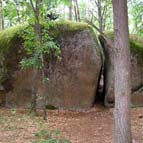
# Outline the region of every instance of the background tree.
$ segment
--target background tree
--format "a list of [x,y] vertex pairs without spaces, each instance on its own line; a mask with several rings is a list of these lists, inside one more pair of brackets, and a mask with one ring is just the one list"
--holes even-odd
[[99,29],[99,30],[103,32],[103,31],[108,29],[108,30],[112,28],[112,12],[111,1],[107,0],[106,1],[102,0],[90,0],[90,1],[92,5],[90,6],[91,8],[89,10],[89,15],[87,17],[89,18],[86,18],[96,25]]
[[72,2],[74,0],[70,0],[69,9],[69,20],[72,20],[72,11],[73,7]]
[[75,20],[78,21],[80,21],[80,14],[79,10],[78,1],[77,0],[73,0],[73,4],[75,16]]
[[20,24],[22,22],[21,20],[22,16],[21,18],[21,12],[20,8],[21,10],[21,4],[24,3],[20,0],[19,1],[17,0],[7,0],[3,1],[4,3],[3,12],[4,10],[4,15],[6,23],[6,27],[8,26],[12,26],[18,23]]
[[133,0],[135,1],[130,1],[129,3],[130,7],[129,12],[131,16],[130,21],[130,25],[131,29],[130,32],[134,34],[139,34],[137,35],[143,36],[143,15],[142,17],[143,13],[143,2],[139,0]]
[[118,143],[132,143],[131,129],[130,112],[130,97],[131,93],[130,78],[130,59],[129,40],[128,21],[127,4],[127,0],[112,0],[113,5],[114,21],[114,35],[115,33],[114,42],[114,66],[115,74],[114,72],[115,78],[115,109],[114,113],[115,123],[115,142]]
[[4,29],[4,25],[3,12],[3,5],[2,0],[0,0],[0,30],[3,30]]

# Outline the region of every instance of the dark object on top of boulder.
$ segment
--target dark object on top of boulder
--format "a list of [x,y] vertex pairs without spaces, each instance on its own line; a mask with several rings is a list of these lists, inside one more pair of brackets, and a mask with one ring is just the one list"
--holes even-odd
[[47,16],[46,14],[47,18],[49,18],[51,20],[57,20],[59,17],[59,15],[55,13],[51,12],[49,12],[48,14],[47,12]]

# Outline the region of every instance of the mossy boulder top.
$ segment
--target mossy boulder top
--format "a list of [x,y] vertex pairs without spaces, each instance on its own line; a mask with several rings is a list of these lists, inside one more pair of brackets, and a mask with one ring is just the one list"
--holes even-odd
[[[131,54],[137,57],[139,62],[142,64],[143,64],[143,38],[142,38],[139,36],[131,34],[129,37],[130,44]],[[114,36],[113,32],[105,32],[105,35],[112,40],[114,39]]]
[[[53,38],[58,39],[63,36],[63,37],[68,34],[73,34],[80,31],[85,30],[90,30],[92,34],[93,33],[92,29],[89,25],[85,23],[81,23],[66,21],[62,22],[64,21],[60,21],[58,22],[54,22],[53,25],[50,26],[49,33]],[[15,42],[17,42],[17,38],[22,38],[22,35],[21,35],[24,31],[24,29],[29,25],[25,24],[21,25],[23,24],[15,26],[14,27],[8,28],[7,29],[0,32],[0,57],[1,57],[8,52],[9,48],[12,47]]]
[[[83,109],[91,107],[93,105],[98,82],[99,74],[101,69],[102,61],[100,52],[99,48],[97,44],[97,40],[91,27],[87,24],[83,23],[70,22],[56,22],[51,26],[49,30],[49,34],[57,40],[60,46],[61,54],[61,60],[53,59],[50,63],[45,59],[49,81],[46,87],[47,105],[51,105],[56,107],[68,109]],[[6,90],[6,100],[7,106],[12,107],[16,107],[21,106],[26,107],[30,107],[31,99],[32,72],[30,69],[25,71],[20,68],[20,60],[25,56],[21,34],[25,26],[21,24],[20,26],[14,27],[1,32],[1,36],[0,43],[4,45],[0,46],[0,53],[2,62],[2,66],[3,70],[0,72],[0,76],[2,76],[1,81],[2,84]],[[38,95],[42,96],[42,88],[40,80],[41,76],[40,71],[39,73],[36,82],[38,85]],[[43,99],[37,98],[38,106],[41,107],[43,103]]]
[[[143,86],[143,38],[140,37],[136,35],[130,35],[129,38],[130,45],[131,55],[131,72],[132,90],[134,91],[138,89]],[[113,32],[106,32],[106,36],[112,40],[114,39],[114,35]]]

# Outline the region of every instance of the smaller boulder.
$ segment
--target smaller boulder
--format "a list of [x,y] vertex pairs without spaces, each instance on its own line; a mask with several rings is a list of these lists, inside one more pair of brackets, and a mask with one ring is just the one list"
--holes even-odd
[[[130,40],[131,58],[131,70],[130,68],[131,74],[131,85],[132,95],[131,93],[132,105],[135,106],[143,106],[143,92],[137,92],[143,85],[143,45],[143,39],[137,36],[130,35]],[[114,97],[115,99],[114,91],[114,61],[113,48],[111,48],[115,46],[111,46],[108,45],[106,40],[102,37],[104,36],[99,36],[99,39],[103,49],[104,53],[105,60],[104,65],[104,81],[105,87],[104,85],[105,101],[105,105],[108,106],[113,106],[114,104]],[[107,37],[112,40],[113,40],[114,36],[113,33],[106,33]],[[113,43],[111,44],[113,45]]]

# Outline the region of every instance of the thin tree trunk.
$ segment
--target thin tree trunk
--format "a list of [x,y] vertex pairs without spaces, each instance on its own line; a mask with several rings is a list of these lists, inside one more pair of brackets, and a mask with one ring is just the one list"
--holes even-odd
[[0,30],[3,30],[4,29],[4,25],[3,12],[2,0],[0,0]]
[[[42,66],[43,67],[42,70],[42,79],[43,93],[42,91],[43,97],[43,120],[47,120],[47,116],[46,105],[46,98],[47,100],[46,96],[47,97],[45,93],[46,93],[46,82],[47,82],[45,78],[46,78],[46,69],[45,64],[44,55],[42,52],[41,56]],[[40,42],[42,45],[42,38],[41,36],[40,39],[41,42]]]
[[97,1],[98,13],[98,20],[100,32],[101,30],[103,33],[103,27],[102,14],[101,4],[101,0],[99,0]]
[[46,96],[47,97],[45,94],[46,92],[45,91],[46,89],[45,84],[46,84],[45,81],[46,83],[45,79],[46,77],[45,72],[46,74],[45,69],[46,71],[45,66],[44,59],[44,55],[43,54],[41,55],[42,57],[41,56],[43,64],[44,69],[42,71],[42,78],[43,82],[42,80],[43,90],[43,120],[47,120],[47,116],[46,105],[46,98],[47,100]]
[[31,89],[32,87],[32,92],[31,105],[31,111],[29,111],[35,115],[37,115],[36,107],[37,105],[37,87],[36,82],[37,76],[38,72],[37,74],[37,69],[33,68],[32,77],[32,85]]
[[[31,109],[31,113],[32,111],[35,115],[37,114],[36,110],[37,102],[37,87],[38,89],[36,82],[37,77],[38,73],[37,69],[34,67],[33,66],[32,84],[32,94]],[[35,8],[33,2],[34,1],[30,0],[31,5],[35,16],[35,21],[34,30],[35,34],[38,39],[36,40],[38,40],[40,36],[40,32],[39,19],[39,5],[38,0],[36,1]],[[37,54],[35,53],[34,55],[36,59]]]
[[75,20],[78,21],[77,13],[77,9],[75,3],[74,4],[74,8],[75,16]]
[[130,59],[129,40],[128,22],[127,7],[127,0],[112,0],[113,5],[114,19],[115,42],[114,43],[114,60],[115,80],[115,108],[114,112],[115,124],[115,143],[132,143],[131,129],[130,114],[130,96],[131,92],[130,81]]
[[70,0],[69,13],[69,20],[72,20],[72,0]]
[[[30,0],[32,8],[33,8],[33,11],[35,15],[35,23],[34,27],[35,33],[36,36],[38,41],[39,41],[42,47],[43,42],[42,44],[42,36],[41,29],[39,21],[40,13],[40,7],[42,3],[42,0],[36,0],[35,9],[34,6],[33,2],[34,1]],[[46,102],[45,87],[45,65],[44,60],[44,56],[43,52],[40,56],[42,64],[43,69],[42,70],[42,78],[43,94],[43,119],[45,120],[47,119],[46,108]],[[37,102],[36,104],[37,94],[36,96],[37,92],[37,85],[35,85],[37,83],[36,82],[36,78],[38,73],[36,73],[35,72],[35,70],[38,71],[35,69],[33,69],[33,71],[35,74],[35,76],[33,78],[33,84],[36,86],[35,87],[35,89],[33,86],[33,92],[36,91],[36,93],[34,94],[32,94],[33,99],[32,99],[34,104],[33,105],[34,109],[33,107],[33,110],[36,114],[36,106]],[[35,83],[34,82],[35,79]]]
[[75,3],[77,11],[77,20],[80,21],[80,14],[79,9],[78,2],[79,1],[75,0]]

